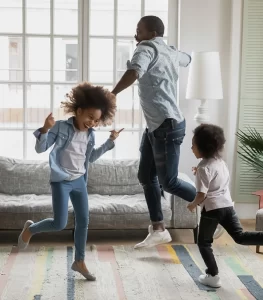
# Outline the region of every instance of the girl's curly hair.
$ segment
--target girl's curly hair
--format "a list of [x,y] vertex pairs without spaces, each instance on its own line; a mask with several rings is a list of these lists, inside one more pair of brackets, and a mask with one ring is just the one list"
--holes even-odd
[[224,145],[226,140],[225,139],[224,132],[222,128],[218,126],[210,124],[200,124],[194,131],[194,135],[193,139],[198,149],[203,156],[203,157],[207,159],[215,157],[220,157],[221,152],[223,151]]
[[114,118],[116,110],[116,96],[109,91],[101,86],[94,86],[87,82],[83,82],[78,85],[72,89],[69,93],[67,93],[65,97],[66,101],[61,102],[61,107],[64,108],[65,113],[69,113],[75,115],[78,109],[78,108],[85,109],[93,108],[101,110],[102,114],[101,115],[100,124],[104,126],[111,124]]

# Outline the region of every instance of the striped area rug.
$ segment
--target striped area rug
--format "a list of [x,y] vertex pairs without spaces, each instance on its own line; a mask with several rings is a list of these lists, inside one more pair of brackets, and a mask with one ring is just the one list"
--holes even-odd
[[16,247],[0,247],[0,300],[73,300],[77,299],[82,300],[122,300],[126,299],[147,300],[167,299],[176,300],[223,299],[227,300],[242,299],[263,299],[263,255],[256,254],[251,248],[237,245],[215,246],[214,250],[218,263],[223,286],[219,289],[207,288],[198,283],[197,278],[205,268],[196,245],[166,245],[144,250],[133,250],[133,246],[101,246],[87,247],[87,263],[90,270],[96,274],[97,282],[89,282],[73,272],[70,267],[74,257],[73,248],[64,246],[50,247],[36,247],[32,246],[25,252],[18,252]]

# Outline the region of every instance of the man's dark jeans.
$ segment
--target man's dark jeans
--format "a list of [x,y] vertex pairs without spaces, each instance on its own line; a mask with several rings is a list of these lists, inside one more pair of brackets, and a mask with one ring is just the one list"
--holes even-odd
[[196,193],[195,187],[189,183],[178,179],[178,169],[180,153],[180,145],[182,144],[185,134],[185,121],[177,124],[176,120],[172,119],[166,119],[161,126],[151,133],[146,129],[143,135],[140,148],[141,155],[138,176],[139,180],[143,187],[152,223],[153,222],[163,222],[163,215],[161,205],[161,185],[163,190],[170,193],[178,196],[189,202],[194,200]]

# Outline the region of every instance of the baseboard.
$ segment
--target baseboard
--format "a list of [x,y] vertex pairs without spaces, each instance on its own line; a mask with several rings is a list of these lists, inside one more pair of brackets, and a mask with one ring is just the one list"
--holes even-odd
[[252,203],[235,203],[235,209],[237,212],[239,218],[242,219],[255,219],[257,210],[258,210],[258,204]]

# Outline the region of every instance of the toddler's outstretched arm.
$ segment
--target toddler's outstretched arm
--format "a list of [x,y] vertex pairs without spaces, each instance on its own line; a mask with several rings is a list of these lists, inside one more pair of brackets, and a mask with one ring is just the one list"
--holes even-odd
[[205,200],[206,194],[199,192],[196,195],[195,200],[188,204],[187,208],[188,208],[192,213],[194,209]]

